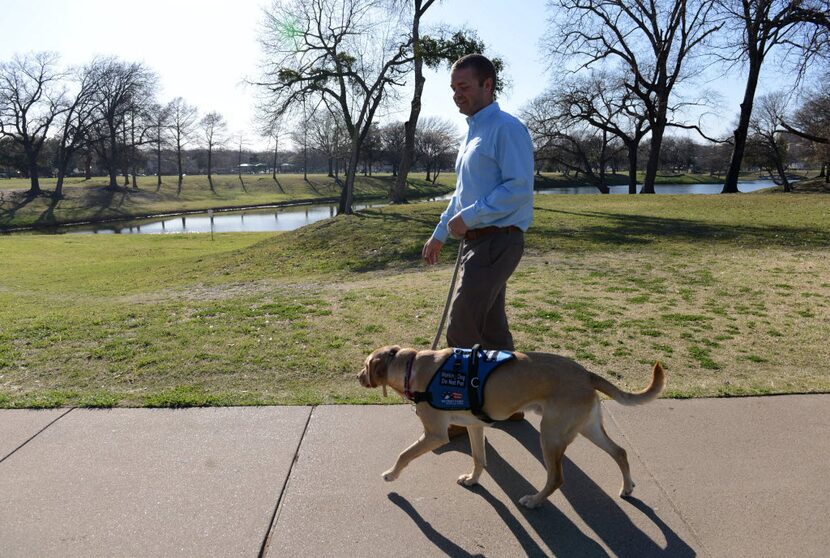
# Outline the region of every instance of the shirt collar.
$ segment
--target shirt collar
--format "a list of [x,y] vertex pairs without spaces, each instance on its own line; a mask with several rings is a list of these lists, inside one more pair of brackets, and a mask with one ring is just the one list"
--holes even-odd
[[498,103],[494,101],[471,116],[465,117],[469,127],[475,124],[481,123],[492,115],[494,115],[500,111]]

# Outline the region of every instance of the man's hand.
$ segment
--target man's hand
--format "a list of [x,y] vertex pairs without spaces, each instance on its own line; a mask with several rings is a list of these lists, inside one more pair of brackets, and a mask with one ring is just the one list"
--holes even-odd
[[422,257],[427,264],[432,265],[438,262],[438,256],[444,244],[444,243],[434,238],[430,238],[424,245],[422,251]]
[[455,238],[459,238],[463,237],[468,230],[468,226],[466,224],[463,220],[460,213],[454,216],[448,223],[448,228],[451,235]]

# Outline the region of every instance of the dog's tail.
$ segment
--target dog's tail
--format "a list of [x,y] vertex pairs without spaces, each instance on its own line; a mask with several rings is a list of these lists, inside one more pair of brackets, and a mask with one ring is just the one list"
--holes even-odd
[[666,380],[665,373],[660,363],[656,362],[653,368],[651,384],[645,390],[635,393],[624,392],[605,379],[589,371],[590,381],[594,389],[607,395],[620,404],[630,406],[643,404],[651,401],[657,398],[665,386]]

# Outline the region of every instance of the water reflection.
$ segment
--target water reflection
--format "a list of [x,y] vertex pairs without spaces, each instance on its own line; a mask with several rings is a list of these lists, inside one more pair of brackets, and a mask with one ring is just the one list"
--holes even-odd
[[[65,227],[56,232],[99,234],[130,234],[256,232],[289,231],[336,215],[337,204],[321,204],[294,207],[261,209],[227,212],[214,212],[161,219],[157,218],[137,222],[101,224],[95,227]],[[657,194],[719,194],[723,185],[717,184],[687,184],[685,185],[656,185],[655,189]],[[571,188],[558,188],[536,191],[538,195],[559,194],[599,194],[597,188],[586,186]],[[742,192],[749,192],[774,186],[770,179],[739,183],[739,187]],[[610,186],[611,194],[627,194],[627,185]],[[355,204],[355,210],[386,205],[381,203],[373,204]],[[444,200],[449,199],[450,195],[432,199]]]
[[[105,223],[97,226],[69,227],[56,232],[63,232],[87,234],[138,234],[228,232],[254,232],[289,231],[336,215],[337,204],[324,204],[289,208],[275,208],[222,212],[212,214],[195,214],[161,219],[157,218],[127,223]],[[357,204],[353,207],[357,210],[384,204]]]

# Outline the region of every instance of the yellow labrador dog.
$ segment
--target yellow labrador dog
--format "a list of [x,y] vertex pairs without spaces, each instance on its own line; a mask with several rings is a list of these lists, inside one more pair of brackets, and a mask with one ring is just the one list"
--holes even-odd
[[[494,420],[503,420],[520,410],[535,410],[542,415],[540,436],[547,472],[547,483],[538,493],[522,497],[519,501],[524,507],[533,508],[540,506],[563,482],[562,459],[567,447],[580,433],[609,454],[617,463],[624,477],[620,496],[630,496],[634,487],[625,450],[609,438],[603,426],[598,391],[624,405],[640,405],[656,399],[665,386],[665,374],[659,363],[654,364],[651,384],[640,393],[626,393],[567,357],[544,353],[517,353],[515,358],[501,365],[492,372],[485,386],[483,411]],[[426,400],[416,404],[416,413],[423,425],[424,433],[418,440],[400,454],[394,466],[382,475],[386,481],[394,481],[412,460],[447,443],[449,425],[466,425],[469,434],[473,463],[473,471],[459,477],[458,483],[467,486],[476,485],[486,464],[483,426],[487,425],[468,410],[441,410],[434,408]],[[361,385],[368,388],[383,387],[385,395],[387,386],[402,395],[425,390],[435,372],[450,355],[453,349],[418,351],[397,346],[386,346],[376,350],[368,356],[358,378]]]

